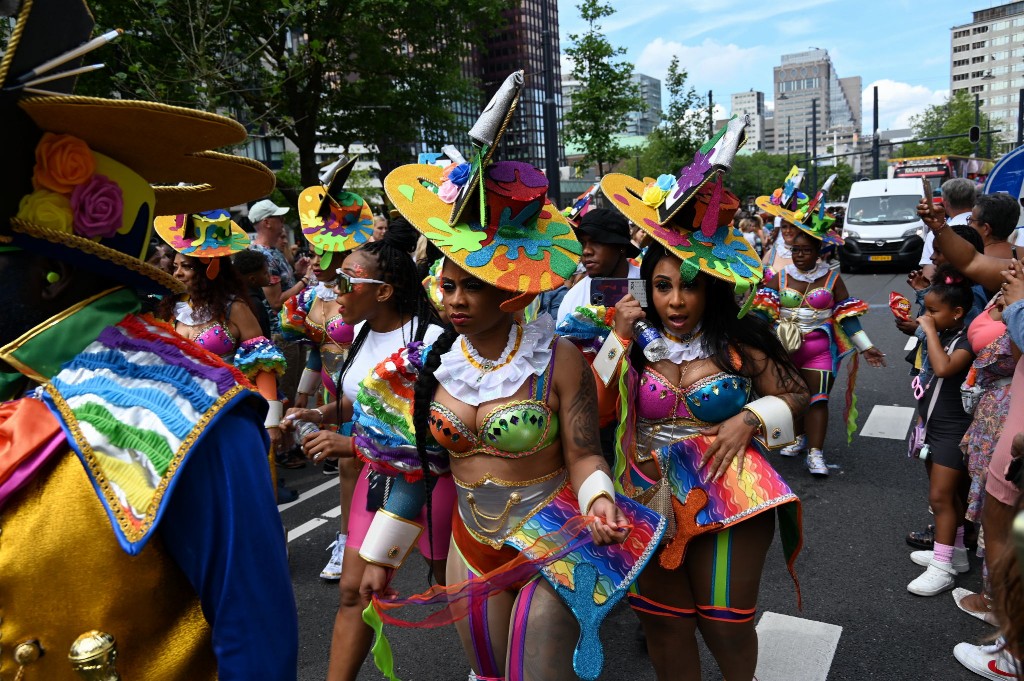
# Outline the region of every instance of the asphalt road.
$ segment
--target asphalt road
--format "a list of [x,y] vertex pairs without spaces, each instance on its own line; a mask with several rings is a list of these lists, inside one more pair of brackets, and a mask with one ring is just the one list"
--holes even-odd
[[[952,656],[953,645],[964,640],[980,642],[994,629],[959,611],[948,593],[926,599],[908,593],[905,586],[923,570],[909,561],[904,535],[931,522],[927,510],[927,485],[922,464],[907,458],[905,440],[856,436],[847,447],[840,417],[847,376],[844,369],[835,389],[826,452],[828,463],[838,465],[827,480],[812,479],[799,459],[776,458],[773,462],[803,501],[805,544],[796,566],[802,590],[803,609],[798,611],[795,591],[777,542],[769,553],[758,609],[842,626],[842,632],[827,679],[838,681],[915,679],[973,680],[979,678],[961,667]],[[311,493],[330,480],[311,467],[297,471],[279,471],[303,494],[299,502],[281,513],[289,531],[318,519],[325,521],[288,544],[300,623],[299,679],[309,681],[325,678],[331,628],[337,601],[337,586],[318,579],[338,522],[330,517],[339,503],[336,485],[317,494]],[[889,368],[873,369],[862,362],[857,389],[861,426],[876,406],[914,406],[903,350],[906,339],[894,326],[887,302],[891,289],[910,294],[903,273],[845,275],[850,292],[873,305],[863,324],[874,341],[888,356]],[[399,676],[405,681],[466,679],[468,667],[453,631],[389,629]],[[629,609],[620,605],[602,627],[607,662],[601,679],[612,681],[647,681],[656,678],[636,634],[636,620]],[[412,556],[395,581],[403,595],[424,590],[426,566],[417,556]],[[972,555],[972,572],[960,577],[959,584],[976,591],[981,585],[981,563]],[[702,666],[704,680],[722,678],[713,660],[702,645]],[[383,678],[368,661],[358,678],[370,680]]]

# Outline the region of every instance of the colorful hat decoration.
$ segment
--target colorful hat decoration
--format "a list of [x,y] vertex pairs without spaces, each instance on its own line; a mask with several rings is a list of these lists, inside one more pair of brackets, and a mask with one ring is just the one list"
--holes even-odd
[[785,179],[782,187],[778,188],[769,196],[762,196],[755,199],[755,204],[764,212],[775,217],[792,224],[800,219],[796,215],[801,201],[806,202],[808,197],[798,190],[804,178],[804,171],[796,166],[793,166]]
[[577,197],[574,201],[572,206],[567,207],[563,209],[562,213],[573,227],[578,227],[580,219],[590,210],[592,201],[600,186],[600,182],[595,182],[591,188]]
[[838,175],[832,173],[812,199],[798,208],[797,214],[802,215],[801,219],[794,223],[797,228],[811,236],[828,244],[843,245],[842,237],[835,231],[831,229],[836,219],[825,212],[825,205],[828,194]]
[[524,82],[524,70],[519,70],[509,75],[492,97],[469,132],[470,138],[479,151],[468,165],[463,161],[450,171],[446,179],[459,188],[454,198],[451,213],[448,219],[448,224],[453,227],[458,221],[481,177],[482,169],[490,163],[497,146],[507,127],[516,108]]
[[231,219],[230,213],[223,208],[194,214],[167,216],[158,216],[154,222],[154,226],[159,236],[177,252],[198,259],[207,264],[207,276],[211,279],[216,278],[219,268],[219,258],[244,250],[248,247],[250,240],[245,231]]
[[[548,180],[541,171],[527,163],[507,161],[491,162],[493,147],[509,120],[522,84],[522,71],[512,74],[492,100],[473,129],[474,141],[484,144],[471,165],[454,163],[443,169],[434,164],[412,164],[398,167],[385,178],[384,187],[389,199],[412,226],[423,234],[457,265],[479,279],[504,290],[525,294],[508,303],[508,310],[527,304],[523,297],[555,289],[574,273],[583,250],[566,220],[547,199]],[[449,197],[441,190],[446,182],[462,181],[458,195]],[[477,190],[463,196],[465,186],[476,184]],[[452,223],[452,202],[458,219]],[[447,157],[452,158],[451,150],[446,147]]]
[[682,261],[681,274],[688,281],[701,272],[731,282],[738,294],[745,294],[762,279],[761,262],[753,248],[731,223],[739,207],[739,199],[722,185],[721,175],[729,169],[738,149],[745,141],[744,129],[750,118],[745,115],[732,119],[698,150],[692,163],[682,169],[678,177],[663,175],[656,179],[639,180],[623,174],[612,173],[601,180],[601,189],[617,209]]
[[[3,132],[8,184],[0,196],[0,245],[49,255],[148,292],[180,292],[184,287],[166,272],[144,262],[155,214],[190,213],[241,203],[272,191],[275,181],[273,173],[255,161],[210,150],[244,142],[246,130],[235,121],[212,114],[148,102],[70,96],[82,58],[65,58],[87,42],[94,22],[83,0],[27,0],[21,3],[17,24],[0,62],[0,112],[5,123]],[[88,43],[90,48],[114,38],[116,31]]]
[[358,157],[344,157],[323,169],[320,176],[321,184],[304,189],[298,198],[298,209],[303,235],[321,257],[321,267],[326,270],[330,265],[333,254],[354,249],[368,242],[373,233],[373,215],[368,203],[358,194],[343,190]]

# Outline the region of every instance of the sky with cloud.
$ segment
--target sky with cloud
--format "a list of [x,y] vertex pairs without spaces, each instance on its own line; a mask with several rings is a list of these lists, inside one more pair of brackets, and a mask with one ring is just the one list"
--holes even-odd
[[[703,94],[712,89],[716,103],[723,103],[727,111],[730,94],[753,89],[765,92],[767,101],[772,99],[773,67],[779,65],[781,55],[818,47],[828,50],[839,77],[861,76],[863,87],[863,127],[871,128],[872,87],[878,85],[881,129],[908,128],[910,117],[932,104],[944,102],[949,92],[951,27],[971,22],[973,11],[1003,3],[971,1],[910,2],[906,0],[794,0],[775,3],[756,3],[749,0],[687,0],[681,2],[609,0],[616,13],[600,22],[611,44],[628,49],[627,59],[635,64],[638,72],[663,79],[673,55],[688,72],[690,84]],[[561,43],[563,49],[570,44],[570,34],[583,32],[586,27],[577,8],[578,0],[558,0]]]

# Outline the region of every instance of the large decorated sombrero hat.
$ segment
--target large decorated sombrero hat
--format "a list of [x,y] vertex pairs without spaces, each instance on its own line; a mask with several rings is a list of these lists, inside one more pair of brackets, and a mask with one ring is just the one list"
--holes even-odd
[[[398,167],[385,178],[384,187],[389,199],[410,224],[437,246],[447,258],[472,275],[503,290],[530,295],[557,288],[575,272],[582,249],[566,220],[547,199],[548,180],[541,171],[526,162],[490,161],[489,145],[484,144],[473,163],[452,164],[445,168],[430,164],[412,164]],[[509,99],[507,89],[522,86],[510,77],[483,114],[507,126],[510,111],[497,110],[495,105],[514,107],[514,97]],[[463,199],[463,190],[473,176],[478,177],[476,188]],[[460,200],[464,202],[459,219],[452,223],[453,205]]]
[[361,196],[343,189],[357,160],[354,156],[350,158],[343,157],[323,170],[320,184],[302,190],[298,200],[298,209],[303,235],[321,257],[321,267],[326,270],[329,266],[333,254],[354,249],[368,242],[373,233],[373,215],[368,203]]
[[808,200],[807,195],[799,191],[800,186],[804,178],[804,171],[794,165],[786,176],[782,187],[775,189],[770,196],[761,196],[755,199],[755,203],[763,212],[793,224],[800,219],[796,214],[799,209],[799,202]]
[[843,241],[841,236],[832,228],[835,222],[835,218],[825,212],[825,206],[828,194],[838,175],[833,173],[825,182],[813,198],[798,207],[797,215],[799,219],[793,223],[800,230],[816,239],[820,240],[827,244],[842,245]]
[[701,272],[731,282],[738,294],[745,293],[762,279],[761,262],[753,248],[731,223],[739,207],[739,199],[722,185],[721,175],[730,168],[736,152],[745,140],[744,129],[750,118],[744,116],[734,118],[698,150],[692,163],[685,167],[677,177],[663,175],[656,179],[639,180],[623,174],[610,174],[601,180],[601,189],[613,206],[682,261],[681,273],[688,281]]
[[153,223],[158,235],[178,253],[197,258],[208,264],[207,274],[211,279],[216,277],[218,269],[218,259],[246,249],[251,241],[243,229],[231,219],[230,213],[223,208],[198,213],[167,216],[158,216]]
[[4,121],[5,191],[0,194],[0,247],[22,249],[57,258],[145,291],[183,291],[183,286],[166,272],[144,262],[155,215],[191,214],[221,206],[238,204],[272,191],[276,178],[262,163],[210,150],[240,143],[247,137],[242,125],[221,116],[156,103],[71,96],[75,76],[51,78],[64,72],[74,73],[81,64],[81,57],[45,68],[87,41],[94,22],[83,0],[24,0],[0,66],[0,110]]
[[825,205],[828,193],[837,177],[836,173],[831,175],[812,198],[797,190],[803,178],[803,172],[794,166],[787,177],[783,187],[775,190],[771,196],[760,196],[754,201],[762,210],[794,226],[805,233],[827,244],[840,245],[844,242],[840,235],[832,229],[835,218],[825,213]]

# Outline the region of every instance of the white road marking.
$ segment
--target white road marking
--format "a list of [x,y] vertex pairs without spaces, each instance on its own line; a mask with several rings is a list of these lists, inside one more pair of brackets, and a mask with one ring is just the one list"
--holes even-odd
[[756,627],[758,638],[758,659],[755,677],[761,681],[826,681],[843,628],[836,625],[769,612],[765,612]]
[[280,505],[278,507],[279,512],[283,512],[299,504],[304,502],[325,491],[334,487],[338,486],[340,478],[335,477],[330,480],[320,485],[300,494],[299,498],[292,502]]
[[341,514],[341,506],[339,505],[321,514],[322,517],[332,519],[339,518]]
[[296,539],[320,526],[329,522],[330,521],[324,518],[316,517],[305,522],[288,532],[287,539],[289,543]]
[[908,429],[915,416],[916,410],[910,407],[875,405],[861,431],[860,435],[864,437],[875,437],[902,440],[907,437]]

